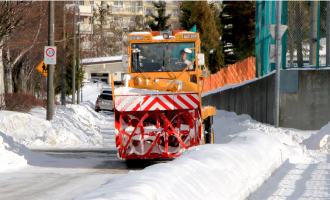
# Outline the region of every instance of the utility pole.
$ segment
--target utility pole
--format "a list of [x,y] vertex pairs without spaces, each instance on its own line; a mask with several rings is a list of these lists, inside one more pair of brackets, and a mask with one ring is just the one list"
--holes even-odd
[[[80,69],[80,55],[81,57],[80,52],[81,54],[80,49],[80,27],[81,29],[80,25],[80,21],[78,23],[78,73]],[[78,78],[77,96],[77,104],[80,104],[80,83]],[[80,20],[80,9],[78,4],[78,19]]]
[[72,77],[72,104],[75,104],[75,92],[76,94],[75,79],[76,79],[75,77],[76,69],[75,71],[76,65],[76,40],[75,35],[76,29],[75,27],[77,22],[75,21],[77,21],[76,16],[76,1],[75,4],[74,8],[74,12],[73,16],[74,14],[73,27],[73,60]]
[[[49,121],[53,119],[54,111],[54,66],[53,64],[49,64],[48,66],[47,73],[47,110],[46,117]],[[54,1],[50,0],[52,1],[49,1],[49,19],[48,38],[48,45],[50,46],[54,46],[55,42],[54,41]]]
[[[330,65],[330,20],[326,20],[326,66],[329,67]],[[326,3],[326,19],[330,19],[330,3],[328,0]]]
[[65,49],[66,51],[66,3],[67,2],[63,1],[63,38],[62,55],[62,60],[61,77],[61,105],[66,106],[66,55]]
[[276,1],[276,18],[275,35],[276,55],[275,54],[276,65],[275,84],[275,105],[274,114],[275,112],[274,119],[274,124],[275,128],[278,128],[279,126],[279,117],[280,97],[280,81],[281,61],[281,36],[280,32],[281,22],[281,6],[282,2],[280,1]]

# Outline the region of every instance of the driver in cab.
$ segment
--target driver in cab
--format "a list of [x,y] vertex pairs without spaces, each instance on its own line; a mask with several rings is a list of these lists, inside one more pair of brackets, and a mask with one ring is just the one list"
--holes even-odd
[[[192,53],[192,51],[190,50],[191,49],[185,48],[181,50],[180,53],[180,60],[181,64],[185,67],[187,66],[192,62],[188,60],[187,59],[188,53]],[[193,65],[191,65],[188,70],[193,70]]]

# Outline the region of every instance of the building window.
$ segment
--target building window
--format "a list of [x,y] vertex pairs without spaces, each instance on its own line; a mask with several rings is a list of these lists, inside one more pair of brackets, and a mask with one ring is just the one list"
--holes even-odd
[[114,19],[116,21],[123,21],[123,17],[121,16],[115,16]]
[[123,6],[123,2],[121,1],[115,1],[114,4],[116,6]]
[[146,14],[148,15],[152,14],[152,9],[146,9]]
[[178,17],[178,9],[172,9],[172,12],[171,17]]
[[103,82],[108,83],[109,81],[109,74],[107,73],[91,73],[91,79],[94,79],[99,80]]

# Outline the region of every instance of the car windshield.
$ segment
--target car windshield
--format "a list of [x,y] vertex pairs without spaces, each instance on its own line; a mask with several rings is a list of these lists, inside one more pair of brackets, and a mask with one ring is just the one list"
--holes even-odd
[[100,95],[99,98],[107,100],[113,100],[112,95]]
[[[131,54],[132,58],[132,72],[146,72],[169,71],[182,71],[194,60],[195,50],[194,48],[195,46],[193,42],[182,42],[180,43],[152,43],[144,44],[136,43],[132,44],[132,50]],[[186,70],[195,70],[195,63],[194,63]]]
[[103,90],[102,93],[112,94],[112,91],[108,90]]

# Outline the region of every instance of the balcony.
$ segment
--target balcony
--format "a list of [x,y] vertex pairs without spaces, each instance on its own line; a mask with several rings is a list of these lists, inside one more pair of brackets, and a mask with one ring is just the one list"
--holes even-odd
[[143,15],[143,6],[137,6],[133,7],[135,6],[124,7],[120,5],[121,6],[111,6],[110,8],[111,14],[124,14],[131,15],[135,14],[139,15]]
[[83,16],[93,16],[93,13],[92,6],[87,6],[79,5],[80,15]]
[[92,25],[90,24],[81,24],[79,25],[80,29],[80,34],[91,34],[92,32]]
[[85,41],[87,42],[81,42],[80,48],[82,49],[80,50],[86,50],[91,49],[92,45],[91,47],[91,42],[89,41]]
[[135,26],[135,22],[131,21],[114,20],[113,23],[117,28],[127,28],[131,26]]

